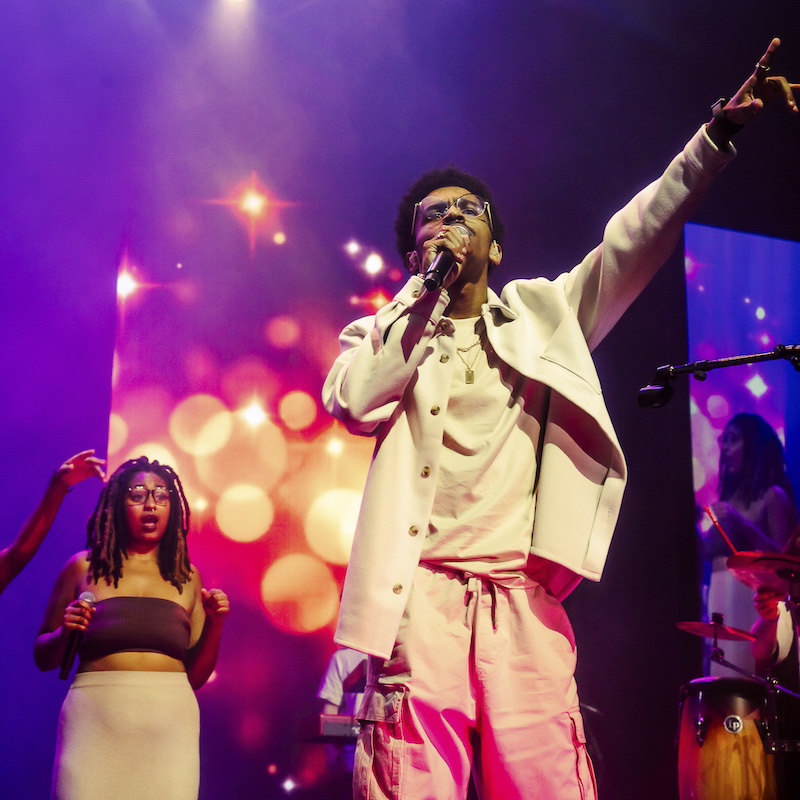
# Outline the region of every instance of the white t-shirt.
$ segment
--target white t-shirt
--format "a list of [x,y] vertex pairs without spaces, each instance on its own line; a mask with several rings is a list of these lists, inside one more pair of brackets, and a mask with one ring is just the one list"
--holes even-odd
[[347,679],[367,657],[365,654],[348,648],[342,648],[334,653],[330,660],[325,674],[318,690],[317,697],[322,700],[338,706],[340,714],[354,716],[357,712],[364,692],[353,693],[344,691],[344,684]]
[[[516,372],[496,356],[486,338],[483,319],[453,319],[458,362],[454,365],[444,427],[443,445],[437,487],[428,534],[422,552],[422,562],[501,580],[521,575],[528,564],[535,505],[535,486],[540,433],[548,399],[548,390]],[[467,383],[467,370],[472,371],[474,383]]]

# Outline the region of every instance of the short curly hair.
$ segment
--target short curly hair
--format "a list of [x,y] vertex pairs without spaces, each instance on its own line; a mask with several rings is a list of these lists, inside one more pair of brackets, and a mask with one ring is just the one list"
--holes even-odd
[[407,253],[415,249],[415,238],[411,230],[415,205],[433,191],[444,187],[453,186],[463,187],[472,193],[479,195],[491,204],[492,227],[493,239],[502,246],[505,233],[505,228],[493,200],[491,190],[482,180],[453,166],[429,170],[418,178],[409,188],[400,203],[395,221],[396,246],[401,258],[405,259]]

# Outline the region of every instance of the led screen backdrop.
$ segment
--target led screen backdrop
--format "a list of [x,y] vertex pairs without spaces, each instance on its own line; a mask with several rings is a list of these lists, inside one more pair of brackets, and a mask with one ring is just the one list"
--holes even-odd
[[[797,290],[800,283],[800,243],[690,224],[685,234],[690,362],[770,352],[779,344],[788,345],[800,343],[800,318],[797,312]],[[690,380],[693,470],[699,526],[706,530],[713,524],[703,509],[716,501],[719,472],[719,439],[728,420],[739,412],[758,414],[771,425],[786,448],[788,471],[796,491],[800,474],[800,451],[797,404],[800,393],[800,375],[787,360],[780,359],[708,371],[706,381]],[[737,617],[732,607],[725,610],[727,622],[746,628],[756,617],[750,606],[749,591],[741,586],[743,610]],[[746,643],[725,643],[727,658],[746,667],[749,663]],[[724,674],[717,665],[713,665],[712,673]],[[703,583],[707,582],[709,565],[706,566]],[[709,607],[710,613],[724,608]]]
[[[181,477],[192,512],[190,552],[208,587],[220,587],[230,595],[233,608],[216,674],[200,696],[209,725],[224,724],[231,751],[261,766],[266,784],[312,787],[325,780],[323,748],[307,742],[305,726],[316,707],[314,693],[330,653],[341,588],[373,442],[349,434],[321,408],[320,387],[337,353],[341,318],[363,314],[381,304],[401,273],[379,254],[352,240],[344,240],[327,258],[339,272],[364,283],[364,295],[342,293],[327,304],[287,291],[311,238],[294,235],[295,220],[304,216],[302,208],[281,208],[267,190],[250,179],[223,201],[187,200],[185,222],[195,231],[188,241],[176,233],[183,261],[171,263],[137,257],[134,246],[123,256],[118,279],[118,317],[108,449],[109,469],[139,454],[172,465]],[[219,226],[227,227],[235,246],[224,254],[217,251]]]
[[[772,351],[777,344],[800,344],[800,317],[798,313],[797,294],[800,283],[800,243],[688,224],[685,235],[690,361],[707,360]],[[789,470],[796,488],[800,466],[800,443],[790,435],[797,427],[797,399],[800,392],[800,377],[787,360],[778,360],[711,371],[705,381],[690,380],[693,452],[696,496],[699,506],[705,506],[715,500],[719,458],[718,439],[728,419],[738,412],[757,413],[772,425],[786,446]]]

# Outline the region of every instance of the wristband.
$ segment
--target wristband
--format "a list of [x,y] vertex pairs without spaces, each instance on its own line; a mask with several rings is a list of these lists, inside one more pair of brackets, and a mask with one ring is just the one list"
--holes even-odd
[[731,98],[721,97],[712,106],[712,117],[716,122],[717,126],[725,135],[730,140],[736,134],[741,131],[744,126],[730,121],[724,108]]

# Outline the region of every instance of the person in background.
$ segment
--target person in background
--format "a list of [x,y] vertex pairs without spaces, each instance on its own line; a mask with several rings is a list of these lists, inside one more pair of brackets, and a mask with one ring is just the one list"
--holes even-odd
[[87,549],[71,557],[56,580],[34,647],[35,662],[42,671],[68,667],[69,648],[78,636],[80,665],[61,710],[52,791],[53,800],[107,800],[118,797],[128,800],[197,800],[199,783],[199,710],[194,691],[204,685],[215,667],[222,631],[229,608],[227,596],[219,589],[205,590],[198,570],[190,563],[187,539],[191,514],[179,477],[171,468],[143,456],[123,463],[109,479],[88,522]]
[[[794,602],[786,594],[762,587],[756,593],[752,601],[758,617],[750,632],[756,637],[751,646],[757,674],[769,678],[794,694],[800,694],[800,664],[798,660],[798,634],[796,597]],[[771,732],[777,738],[794,742],[800,741],[800,699],[784,692],[779,692],[775,699],[776,716],[775,727]],[[780,747],[775,757],[780,797],[793,798],[800,797],[800,752],[790,747],[786,753]],[[800,530],[797,530],[786,549],[787,555],[800,556]]]
[[[797,524],[797,513],[787,472],[783,446],[774,429],[759,414],[739,413],[732,417],[726,425],[720,440],[718,492],[719,501],[710,507],[721,527],[738,551],[780,552],[786,546]],[[730,548],[713,525],[702,536],[706,558],[711,566],[707,602],[708,618],[714,612],[722,612],[725,625],[748,631],[758,619],[753,607],[752,591],[727,570],[727,560],[731,553]],[[754,671],[755,666],[748,642],[724,642],[725,659],[750,672]],[[728,669],[711,661],[709,675],[733,675]]]
[[318,698],[321,702],[320,713],[355,716],[363,695],[366,678],[366,655],[350,648],[340,648],[331,656],[317,694]]
[[98,477],[103,480],[105,461],[94,456],[95,450],[91,449],[79,453],[66,460],[52,475],[41,500],[12,543],[0,552],[0,595],[34,557],[53,524],[58,511],[66,495],[74,486],[91,477]]
[[[339,648],[331,657],[317,693],[320,704],[320,713],[327,715],[341,715],[355,718],[363,696],[366,679],[366,655],[350,648]],[[352,782],[355,748],[353,741],[343,740],[337,743],[331,742],[326,744],[326,758],[331,780],[331,794],[343,799],[352,797]]]

